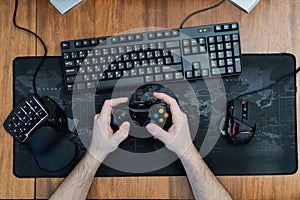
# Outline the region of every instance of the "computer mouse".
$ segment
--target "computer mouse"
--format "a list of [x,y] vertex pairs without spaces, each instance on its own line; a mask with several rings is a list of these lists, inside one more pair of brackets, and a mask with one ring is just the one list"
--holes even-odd
[[221,120],[220,127],[221,134],[229,138],[232,143],[235,144],[247,144],[250,142],[254,135],[256,130],[257,112],[257,108],[255,104],[249,101],[245,100],[235,99],[236,100],[229,101],[227,104],[227,110],[226,117],[225,117]]

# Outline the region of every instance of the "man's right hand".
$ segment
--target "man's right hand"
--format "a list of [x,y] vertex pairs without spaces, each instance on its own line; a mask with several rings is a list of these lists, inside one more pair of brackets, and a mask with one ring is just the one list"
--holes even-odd
[[149,132],[156,138],[160,140],[165,144],[167,148],[176,153],[178,157],[181,157],[186,150],[192,145],[192,140],[190,135],[190,131],[188,121],[186,114],[182,112],[177,103],[175,99],[163,93],[158,93],[154,92],[153,96],[157,98],[162,100],[169,105],[172,116],[172,125],[169,129],[168,131],[163,130],[162,128],[157,125],[153,123],[148,124],[146,127]]

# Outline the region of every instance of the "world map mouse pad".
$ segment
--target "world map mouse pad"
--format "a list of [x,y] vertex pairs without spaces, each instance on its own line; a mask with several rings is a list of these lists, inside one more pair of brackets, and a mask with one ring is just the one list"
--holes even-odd
[[[176,82],[168,85],[170,90],[176,95],[179,105],[188,116],[193,135],[193,142],[202,157],[215,175],[250,175],[293,174],[298,170],[297,155],[296,108],[296,81],[294,72],[296,68],[296,60],[292,54],[244,54],[242,58],[243,62],[243,71],[241,75],[222,77],[215,79],[201,80],[185,83]],[[103,102],[107,99],[114,97],[114,93],[108,92],[97,94],[88,94],[74,95],[65,93],[61,62],[61,57],[57,56],[47,57],[37,76],[36,81],[37,92],[41,96],[49,96],[63,109],[73,126],[73,132],[68,133],[67,137],[76,147],[76,155],[69,165],[56,171],[51,171],[40,168],[37,162],[32,154],[28,145],[14,141],[13,154],[13,172],[18,177],[66,177],[86,152],[86,146],[79,130],[80,128],[88,132],[92,127],[93,114],[100,112]],[[97,171],[96,176],[178,176],[185,175],[185,171],[179,160],[172,152],[168,151],[160,141],[151,137],[145,133],[142,138],[132,133],[125,141],[121,143],[118,150],[108,156],[104,163]],[[13,98],[14,106],[28,95],[33,93],[32,82],[34,71],[43,57],[17,57],[13,63]],[[222,134],[220,127],[223,118],[226,117],[227,103],[236,99],[238,96],[242,107],[236,107],[235,111],[240,110],[235,119],[243,120],[243,124],[255,125],[255,132],[247,142],[241,143],[235,143],[227,136]],[[243,127],[236,127],[237,120],[230,124],[230,134],[243,133]],[[118,95],[133,95],[132,91],[119,91]],[[142,99],[148,97],[144,95],[154,91],[152,87],[142,94]],[[155,91],[168,92],[164,87],[156,87]],[[153,163],[146,163],[141,159],[147,159]],[[76,114],[76,109],[81,111]],[[246,119],[251,116],[251,121]],[[255,105],[255,110],[251,108]],[[252,116],[255,111],[255,117]]]

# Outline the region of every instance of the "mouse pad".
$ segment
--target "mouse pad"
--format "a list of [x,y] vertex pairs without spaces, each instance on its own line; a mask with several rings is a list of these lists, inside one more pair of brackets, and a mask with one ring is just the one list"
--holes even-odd
[[[294,71],[296,67],[295,57],[291,54],[243,54],[243,73],[237,76],[226,77],[214,79],[189,82],[190,90],[181,89],[183,83],[174,83],[181,91],[181,104],[190,105],[195,104],[195,100],[191,96],[196,95],[196,112],[187,112],[191,123],[195,122],[194,118],[199,118],[196,134],[193,138],[193,142],[214,174],[219,175],[254,175],[277,174],[291,174],[296,172],[298,168],[297,158],[296,107],[296,84],[295,75],[291,75],[278,82],[281,77]],[[63,108],[69,118],[73,118],[72,102],[81,101],[79,109],[81,114],[79,123],[88,130],[92,128],[93,113],[99,112],[104,101],[113,95],[109,92],[94,95],[85,94],[79,98],[75,95],[65,93],[61,63],[61,57],[47,57],[37,76],[36,83],[37,91],[40,96],[49,96]],[[223,100],[230,101],[241,94],[246,94],[242,97],[255,104],[257,117],[256,132],[250,142],[245,145],[234,145],[228,139],[220,134],[219,127],[220,120],[225,114],[224,106],[214,106],[224,104]],[[40,168],[27,145],[14,142],[13,170],[15,175],[19,177],[65,177],[79,161],[86,151],[79,133],[75,131],[66,136],[76,145],[76,156],[68,166],[60,170],[52,172]],[[132,168],[142,169],[134,172],[113,167],[109,163],[101,165],[95,176],[140,176],[155,175],[162,176],[185,175],[185,171],[178,159],[162,167],[158,166],[151,171],[143,170],[146,164],[126,157],[120,157],[112,155],[107,156],[108,160],[112,158],[118,159],[118,167],[132,162]],[[33,74],[42,57],[17,57],[13,63],[13,91],[14,97],[13,101],[15,105],[28,95],[33,92],[32,85]],[[147,153],[163,148],[162,143],[152,138],[136,138],[131,136],[120,144],[120,148],[136,155]],[[173,156],[170,151],[154,155],[161,161]]]

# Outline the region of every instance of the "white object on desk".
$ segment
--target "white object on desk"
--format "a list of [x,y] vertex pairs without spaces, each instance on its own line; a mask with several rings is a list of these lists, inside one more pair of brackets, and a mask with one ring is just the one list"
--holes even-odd
[[75,6],[83,0],[50,0],[50,3],[62,14],[66,13],[69,10]]
[[230,2],[231,2],[242,9],[248,13],[253,9],[260,0],[230,0]]

